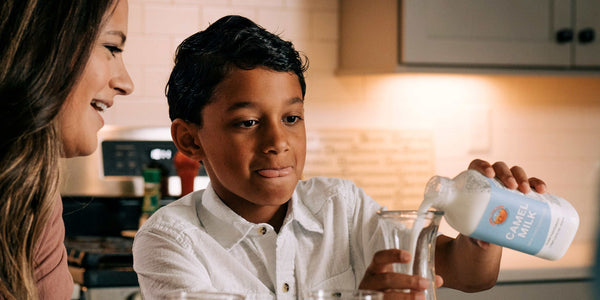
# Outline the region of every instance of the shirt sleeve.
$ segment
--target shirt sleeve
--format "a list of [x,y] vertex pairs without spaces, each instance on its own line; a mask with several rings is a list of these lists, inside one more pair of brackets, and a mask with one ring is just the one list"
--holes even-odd
[[137,274],[142,296],[146,299],[164,299],[168,293],[179,291],[190,291],[190,286],[195,290],[213,291],[209,274],[194,252],[191,242],[184,232],[179,231],[175,228],[156,226],[150,227],[145,225],[152,225],[147,222],[136,235],[133,246],[134,268]]
[[46,224],[34,250],[34,261],[35,267],[34,272],[34,276],[40,299],[71,299],[74,285],[72,277],[68,270],[66,249],[64,245],[65,231],[64,222],[62,216],[63,207],[61,198],[57,196],[55,206],[50,218]]
[[351,195],[348,195],[347,198],[354,199],[354,205],[351,207],[352,211],[348,214],[351,219],[349,228],[351,238],[350,245],[356,278],[356,287],[362,280],[367,268],[370,264],[375,253],[384,248],[381,230],[379,226],[377,211],[382,207],[377,203],[360,188],[353,184],[350,190]]

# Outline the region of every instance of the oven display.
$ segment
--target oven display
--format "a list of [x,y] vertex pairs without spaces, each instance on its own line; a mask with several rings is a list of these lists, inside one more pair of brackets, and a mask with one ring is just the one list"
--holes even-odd
[[173,159],[177,150],[172,141],[140,141],[106,140],[102,142],[102,155],[104,176],[141,176],[143,168],[157,168],[162,170],[164,176],[175,176],[176,172],[173,165]]

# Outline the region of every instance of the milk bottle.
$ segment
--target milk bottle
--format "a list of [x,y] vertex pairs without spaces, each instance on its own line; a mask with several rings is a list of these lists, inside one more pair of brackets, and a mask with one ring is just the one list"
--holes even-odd
[[424,200],[419,209],[419,213],[424,213],[431,207],[444,211],[448,224],[464,235],[485,241],[550,260],[556,260],[563,256],[572,242],[579,224],[579,217],[572,205],[562,198],[548,194],[540,194],[533,191],[527,194],[505,188],[503,184],[497,180],[489,178],[474,170],[469,170],[461,173],[453,179],[434,175],[426,185]]

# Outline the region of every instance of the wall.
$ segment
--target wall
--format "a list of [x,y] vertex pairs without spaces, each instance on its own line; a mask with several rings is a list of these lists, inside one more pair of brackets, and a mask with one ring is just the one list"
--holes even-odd
[[106,124],[124,126],[169,126],[164,86],[169,74],[176,46],[186,37],[204,28],[211,22],[226,14],[242,14],[291,41],[310,58],[306,106],[309,132],[324,128],[361,129],[424,130],[432,132],[434,147],[434,173],[452,177],[467,167],[470,161],[477,157],[492,161],[500,160],[523,166],[529,175],[543,178],[548,184],[550,191],[571,201],[582,217],[577,241],[591,240],[596,229],[600,159],[600,77],[560,77],[544,76],[413,74],[354,76],[336,76],[338,29],[338,1],[331,0],[130,0],[130,23],[125,56],[126,63],[137,88],[132,96],[117,99],[116,108],[106,113]]

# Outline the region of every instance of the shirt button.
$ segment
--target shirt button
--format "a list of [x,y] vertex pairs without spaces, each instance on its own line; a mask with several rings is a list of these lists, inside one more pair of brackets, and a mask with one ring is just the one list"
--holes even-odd
[[288,283],[284,283],[282,287],[283,292],[286,293],[289,291],[289,285]]
[[264,235],[267,233],[267,228],[263,226],[258,229],[259,234]]

